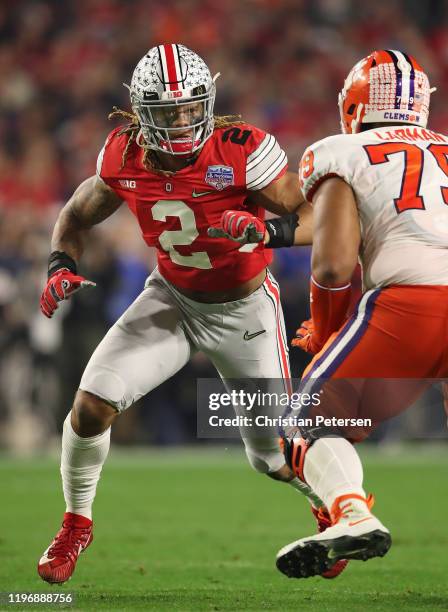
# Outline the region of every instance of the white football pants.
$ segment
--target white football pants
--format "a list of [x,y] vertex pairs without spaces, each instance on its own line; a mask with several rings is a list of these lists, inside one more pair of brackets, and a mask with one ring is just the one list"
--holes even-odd
[[[185,365],[194,351],[201,351],[209,357],[223,379],[251,378],[290,379],[288,348],[278,285],[269,271],[263,284],[249,296],[240,300],[218,304],[207,304],[194,301],[182,295],[156,269],[147,280],[144,290],[108,332],[94,352],[82,376],[80,388],[105,400],[120,412],[172,376]],[[251,466],[258,471],[267,473],[276,471],[285,463],[276,437],[243,439]]]

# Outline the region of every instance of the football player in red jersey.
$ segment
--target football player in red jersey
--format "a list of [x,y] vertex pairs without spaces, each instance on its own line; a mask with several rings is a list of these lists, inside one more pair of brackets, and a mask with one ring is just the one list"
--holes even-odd
[[[166,44],[152,48],[136,66],[129,89],[133,114],[115,111],[131,120],[127,125],[111,131],[98,157],[97,174],[83,182],[61,211],[53,232],[47,284],[41,299],[41,310],[50,318],[62,300],[91,283],[77,273],[77,264],[83,252],[82,234],[111,215],[125,202],[137,219],[145,242],[158,250],[158,266],[148,279],[142,293],[109,331],[90,358],[63,430],[61,468],[66,509],[62,528],[39,561],[38,572],[47,582],[65,582],[72,575],[79,555],[92,541],[92,505],[102,466],[108,454],[111,424],[120,413],[183,367],[195,351],[207,353],[222,378],[284,379],[286,387],[290,378],[287,347],[278,285],[267,269],[272,253],[261,244],[242,244],[227,237],[210,237],[207,230],[218,225],[225,210],[250,212],[257,221],[264,217],[264,209],[286,216],[273,223],[273,247],[310,242],[310,210],[304,204],[296,175],[287,172],[287,158],[274,137],[235,118],[214,117],[215,82],[202,58],[182,45]],[[316,507],[322,504],[286,465],[275,436],[263,439],[244,439],[248,459],[255,470],[284,481],[312,498]],[[301,225],[296,229],[298,207],[301,206]],[[250,223],[247,232],[258,230]]]

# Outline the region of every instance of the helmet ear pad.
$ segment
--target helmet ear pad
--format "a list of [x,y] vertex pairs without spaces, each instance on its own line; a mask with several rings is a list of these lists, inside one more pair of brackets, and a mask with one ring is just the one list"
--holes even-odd
[[[201,148],[212,134],[214,127],[214,117],[213,112],[216,89],[215,83],[207,66],[201,57],[183,45],[177,44],[168,44],[154,47],[140,60],[134,71],[129,89],[133,109],[138,118],[144,143],[138,138],[141,145],[156,151],[177,155],[190,155]],[[175,119],[170,123],[167,119],[171,114],[173,118],[182,113],[183,120],[181,125],[175,125]],[[197,105],[202,105],[201,112],[197,112]],[[160,114],[162,107],[165,112]]]
[[344,133],[358,133],[361,129],[361,124],[378,123],[389,123],[393,124],[406,123],[426,127],[428,119],[431,90],[427,76],[415,58],[399,51],[391,50],[375,51],[358,62],[349,73],[339,96],[339,107],[341,119],[341,128]]

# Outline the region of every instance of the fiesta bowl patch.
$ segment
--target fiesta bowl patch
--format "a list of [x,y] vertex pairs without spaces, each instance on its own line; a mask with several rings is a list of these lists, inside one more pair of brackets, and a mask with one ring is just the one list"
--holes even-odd
[[211,186],[218,190],[222,190],[227,187],[234,184],[234,174],[233,167],[218,165],[208,166],[205,178],[205,182]]

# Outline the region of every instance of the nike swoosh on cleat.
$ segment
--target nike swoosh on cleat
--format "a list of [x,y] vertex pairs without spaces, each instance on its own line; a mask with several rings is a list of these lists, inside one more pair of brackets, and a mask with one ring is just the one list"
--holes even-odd
[[262,334],[266,332],[266,330],[260,330],[262,331],[255,332],[251,334],[250,335],[248,331],[246,331],[243,337],[243,339],[247,341],[256,337],[257,336]]
[[[348,554],[346,550],[344,553],[339,553],[333,549],[329,549],[327,556],[330,559],[334,559],[338,557],[342,554]],[[366,548],[359,548],[361,549],[350,550],[349,553],[350,555],[355,554],[359,552],[363,552]]]
[[348,523],[348,526],[351,527],[355,526],[356,525],[366,521],[371,520],[371,517],[368,517],[361,519],[357,521],[351,522]]
[[202,192],[197,192],[194,190],[193,189],[192,196],[194,198],[198,198],[206,195],[215,193],[215,191],[214,190]]

